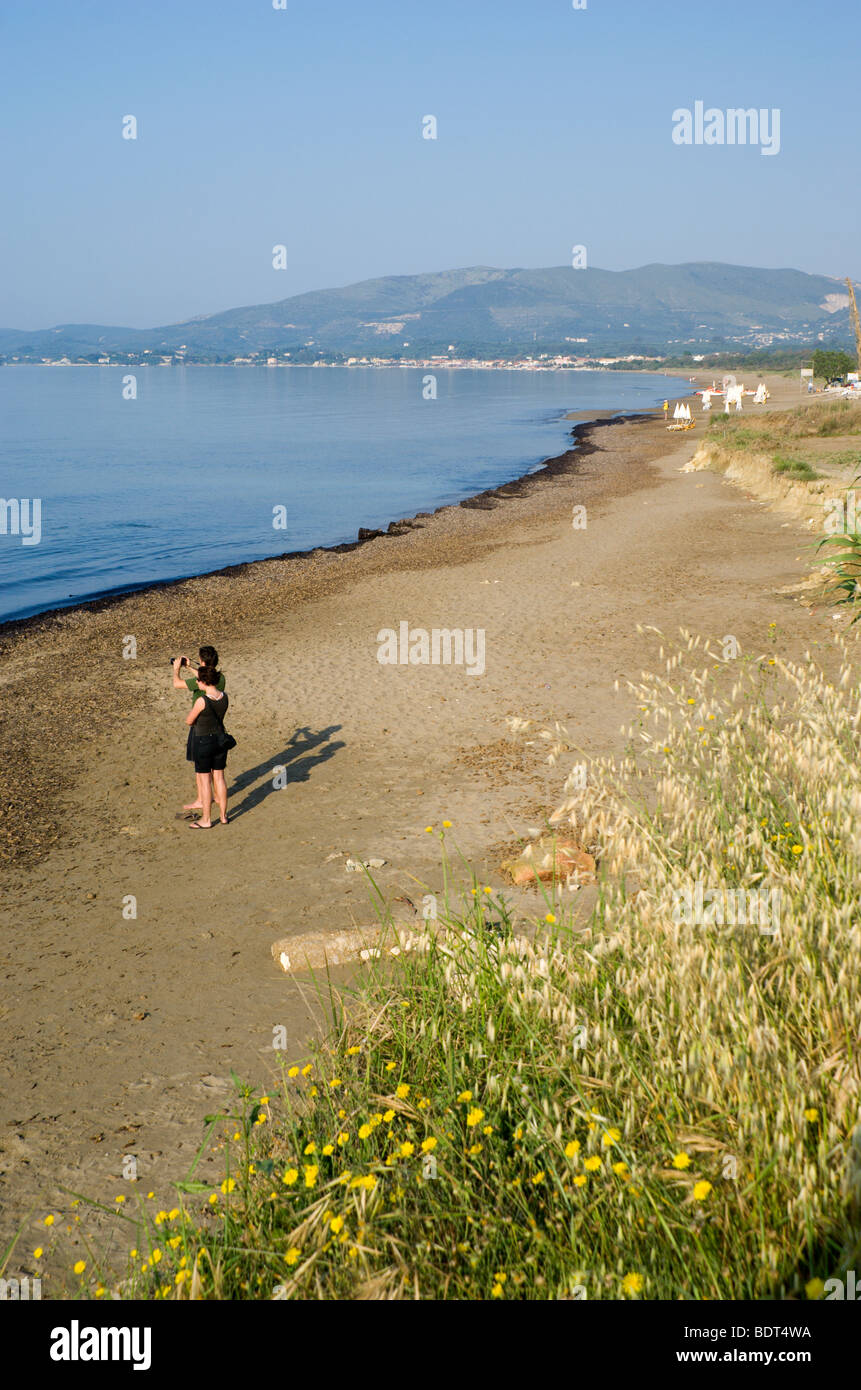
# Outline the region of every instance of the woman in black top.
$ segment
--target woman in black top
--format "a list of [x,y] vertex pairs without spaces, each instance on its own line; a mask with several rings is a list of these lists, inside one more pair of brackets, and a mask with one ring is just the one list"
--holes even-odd
[[211,811],[213,796],[219,808],[221,824],[227,825],[227,790],[224,772],[226,766],[227,750],[220,746],[220,736],[229,701],[227,694],[218,688],[220,674],[215,667],[203,665],[199,668],[197,677],[200,693],[185,721],[193,730],[192,748],[199,797],[202,808],[201,819],[191,822],[190,828],[206,829],[212,828]]

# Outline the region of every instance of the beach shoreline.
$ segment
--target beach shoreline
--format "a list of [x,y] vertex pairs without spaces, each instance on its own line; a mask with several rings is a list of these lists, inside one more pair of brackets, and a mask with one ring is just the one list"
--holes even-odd
[[[442,507],[420,527],[296,559],[271,559],[23,622],[27,628],[2,633],[4,735],[2,844],[8,866],[2,970],[4,1047],[15,1063],[1,1102],[0,1183],[7,1236],[28,1210],[46,1211],[68,1187],[112,1203],[124,1156],[134,1153],[146,1188],[166,1193],[194,1158],[202,1116],[230,1096],[230,1073],[276,1084],[273,1028],[284,1028],[292,1060],[321,1021],[305,981],[282,974],[270,954],[274,940],[362,927],[376,919],[364,875],[345,873],[346,855],[385,860],[377,877],[384,909],[407,921],[419,913],[422,892],[442,892],[438,841],[425,830],[451,819],[450,837],[481,881],[500,889],[500,846],[519,840],[557,803],[566,768],[548,768],[542,748],[513,743],[504,722],[512,715],[569,726],[586,761],[619,749],[621,724],[632,716],[624,685],[653,660],[657,645],[638,628],[736,634],[743,651],[760,651],[776,618],[789,653],[826,638],[831,615],[813,616],[785,591],[805,572],[798,532],[712,474],[682,474],[704,433],[668,434],[661,416],[593,422],[556,464],[482,495],[481,505]],[[231,696],[230,729],[239,740],[228,764],[232,825],[194,836],[174,814],[192,789],[182,750],[187,702],[170,688],[169,656],[203,641],[219,646]],[[377,661],[378,633],[403,621],[418,628],[481,629],[487,633],[487,670],[479,680],[457,665],[386,667]],[[572,525],[572,508],[585,508],[588,526]],[[136,638],[135,659],[122,655],[128,636]]]
[[[362,571],[358,555],[376,542],[387,542],[382,554],[377,546],[374,568],[387,568],[387,559],[396,567],[403,559],[403,543],[408,537],[414,550],[418,536],[431,541],[435,529],[460,530],[463,544],[470,526],[457,526],[464,513],[497,513],[504,504],[537,498],[556,484],[575,477],[589,458],[601,451],[595,437],[612,425],[634,428],[658,423],[662,412],[654,411],[591,411],[571,426],[569,448],[530,467],[520,476],[460,500],[389,523],[388,528],[359,534],[356,540],[237,563],[200,574],[149,584],[0,624],[0,657],[7,673],[30,660],[41,666],[55,637],[68,659],[82,640],[89,646],[93,627],[110,633],[113,617],[124,617],[122,636],[138,637],[149,624],[141,622],[142,604],[183,611],[187,601],[195,602],[194,586],[219,589],[219,605],[228,611],[212,620],[212,630],[225,634],[230,631],[230,593],[250,595],[272,575],[309,597],[304,579],[309,578],[311,594],[318,588],[318,572],[329,561],[350,556]],[[17,725],[20,735],[0,771],[0,806],[4,807],[0,837],[0,864],[14,860],[32,862],[57,843],[57,834],[49,829],[44,840],[30,832],[31,821],[51,816],[50,805],[67,780],[62,773],[40,778],[31,775],[39,764],[41,738],[25,738],[38,724],[39,693],[28,692],[17,710],[8,678],[3,682],[7,706],[6,735]],[[13,784],[15,765],[29,774],[21,793],[16,796]],[[202,636],[184,644],[188,650],[211,637]],[[79,669],[70,673],[76,686],[85,678]],[[163,639],[173,655],[169,632],[162,628]],[[401,548],[389,547],[388,542],[401,541]],[[218,641],[223,650],[227,644],[223,636]]]
[[497,484],[452,503],[443,503],[429,510],[416,511],[411,516],[391,520],[378,528],[358,528],[356,540],[317,545],[233,563],[210,570],[110,589],[89,598],[46,608],[34,614],[0,621],[0,656],[4,637],[39,629],[40,620],[50,621],[55,616],[90,611],[101,611],[133,595],[141,595],[178,586],[193,580],[241,575],[251,566],[286,561],[300,561],[321,553],[349,553],[375,539],[400,534],[451,506],[468,508],[484,506],[508,496],[521,495],[531,480],[554,476],[571,469],[576,451],[584,458],[598,447],[591,443],[592,432],[615,421],[624,419],[643,420],[658,418],[658,407],[651,411],[618,410],[589,410],[568,413],[561,418],[578,422],[570,429],[571,443],[563,452],[528,465],[524,471],[506,482]]

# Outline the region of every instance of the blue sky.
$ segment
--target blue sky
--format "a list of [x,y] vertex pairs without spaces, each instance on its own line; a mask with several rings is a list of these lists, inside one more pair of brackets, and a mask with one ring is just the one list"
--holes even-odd
[[[707,6],[660,0],[589,0],[581,11],[565,0],[289,0],[283,12],[266,0],[5,0],[0,13],[0,185],[2,189],[0,327],[36,328],[69,321],[145,327],[367,278],[471,265],[537,266],[569,264],[573,243],[586,245],[589,265],[619,269],[656,261],[716,260],[860,277],[858,9],[844,0],[820,7],[769,0],[726,0]],[[672,142],[672,112],[701,98],[707,106],[781,109],[781,150],[770,158],[755,147],[679,147]],[[438,120],[438,140],[422,140],[421,120],[430,113]],[[287,245],[287,269],[272,269],[272,246]],[[122,117],[138,120],[138,140],[122,139]]]

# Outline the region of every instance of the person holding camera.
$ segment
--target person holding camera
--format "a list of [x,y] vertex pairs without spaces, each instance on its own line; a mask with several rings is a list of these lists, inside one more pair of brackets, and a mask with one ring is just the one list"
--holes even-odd
[[[173,670],[173,688],[181,690],[187,689],[196,699],[200,692],[198,679],[194,675],[181,676],[180,672],[184,669],[191,672],[192,664],[186,656],[171,658]],[[199,666],[218,667],[218,653],[212,645],[204,645],[199,648]],[[186,761],[194,762],[193,746],[194,730],[193,726],[189,728],[186,749]],[[204,809],[198,792],[196,801],[183,805],[183,812],[191,812]],[[219,671],[217,689],[223,692],[226,686],[225,675]]]
[[192,821],[189,828],[212,829],[211,810],[213,797],[219,808],[221,824],[228,825],[227,802],[228,796],[225,777],[227,754],[236,741],[224,730],[224,720],[229,702],[227,694],[218,688],[219,672],[214,666],[201,665],[197,677],[198,695],[186,719],[192,735],[192,748],[198,792],[202,813],[200,819]]

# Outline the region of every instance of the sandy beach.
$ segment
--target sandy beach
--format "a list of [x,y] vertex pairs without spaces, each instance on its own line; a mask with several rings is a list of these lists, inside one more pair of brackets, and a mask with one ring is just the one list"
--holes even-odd
[[[160,1192],[187,1170],[203,1134],[202,1118],[230,1094],[229,1070],[262,1083],[276,1072],[272,1029],[284,1025],[297,1055],[320,1016],[307,977],[283,975],[269,953],[274,939],[371,923],[375,913],[362,875],[345,873],[346,856],[385,859],[377,881],[397,913],[408,918],[423,892],[440,887],[439,845],[424,829],[451,820],[451,838],[486,883],[500,884],[500,853],[554,806],[565,773],[507,736],[508,715],[566,723],[588,758],[616,751],[632,707],[623,685],[653,663],[655,647],[636,626],[736,635],[745,651],[763,651],[769,623],[777,622],[782,652],[795,657],[832,629],[831,611],[809,611],[790,591],[811,568],[803,531],[711,473],[681,473],[705,432],[695,403],[696,430],[669,434],[661,417],[579,423],[580,445],[536,474],[352,548],[269,561],[31,620],[1,631],[4,760],[0,841],[5,859],[1,1029],[8,1067],[0,1102],[0,1196],[3,1243],[32,1214],[65,1207],[69,1189],[112,1202],[125,1154],[135,1154],[142,1187]],[[231,695],[229,727],[239,742],[228,763],[231,824],[196,834],[176,814],[194,786],[184,752],[187,697],[171,688],[169,657],[215,643]],[[378,632],[411,627],[484,630],[485,673],[472,676],[464,666],[380,665]],[[800,402],[797,382],[768,376],[772,409]],[[575,506],[586,507],[586,528],[571,526]],[[138,655],[123,658],[131,635]]]

